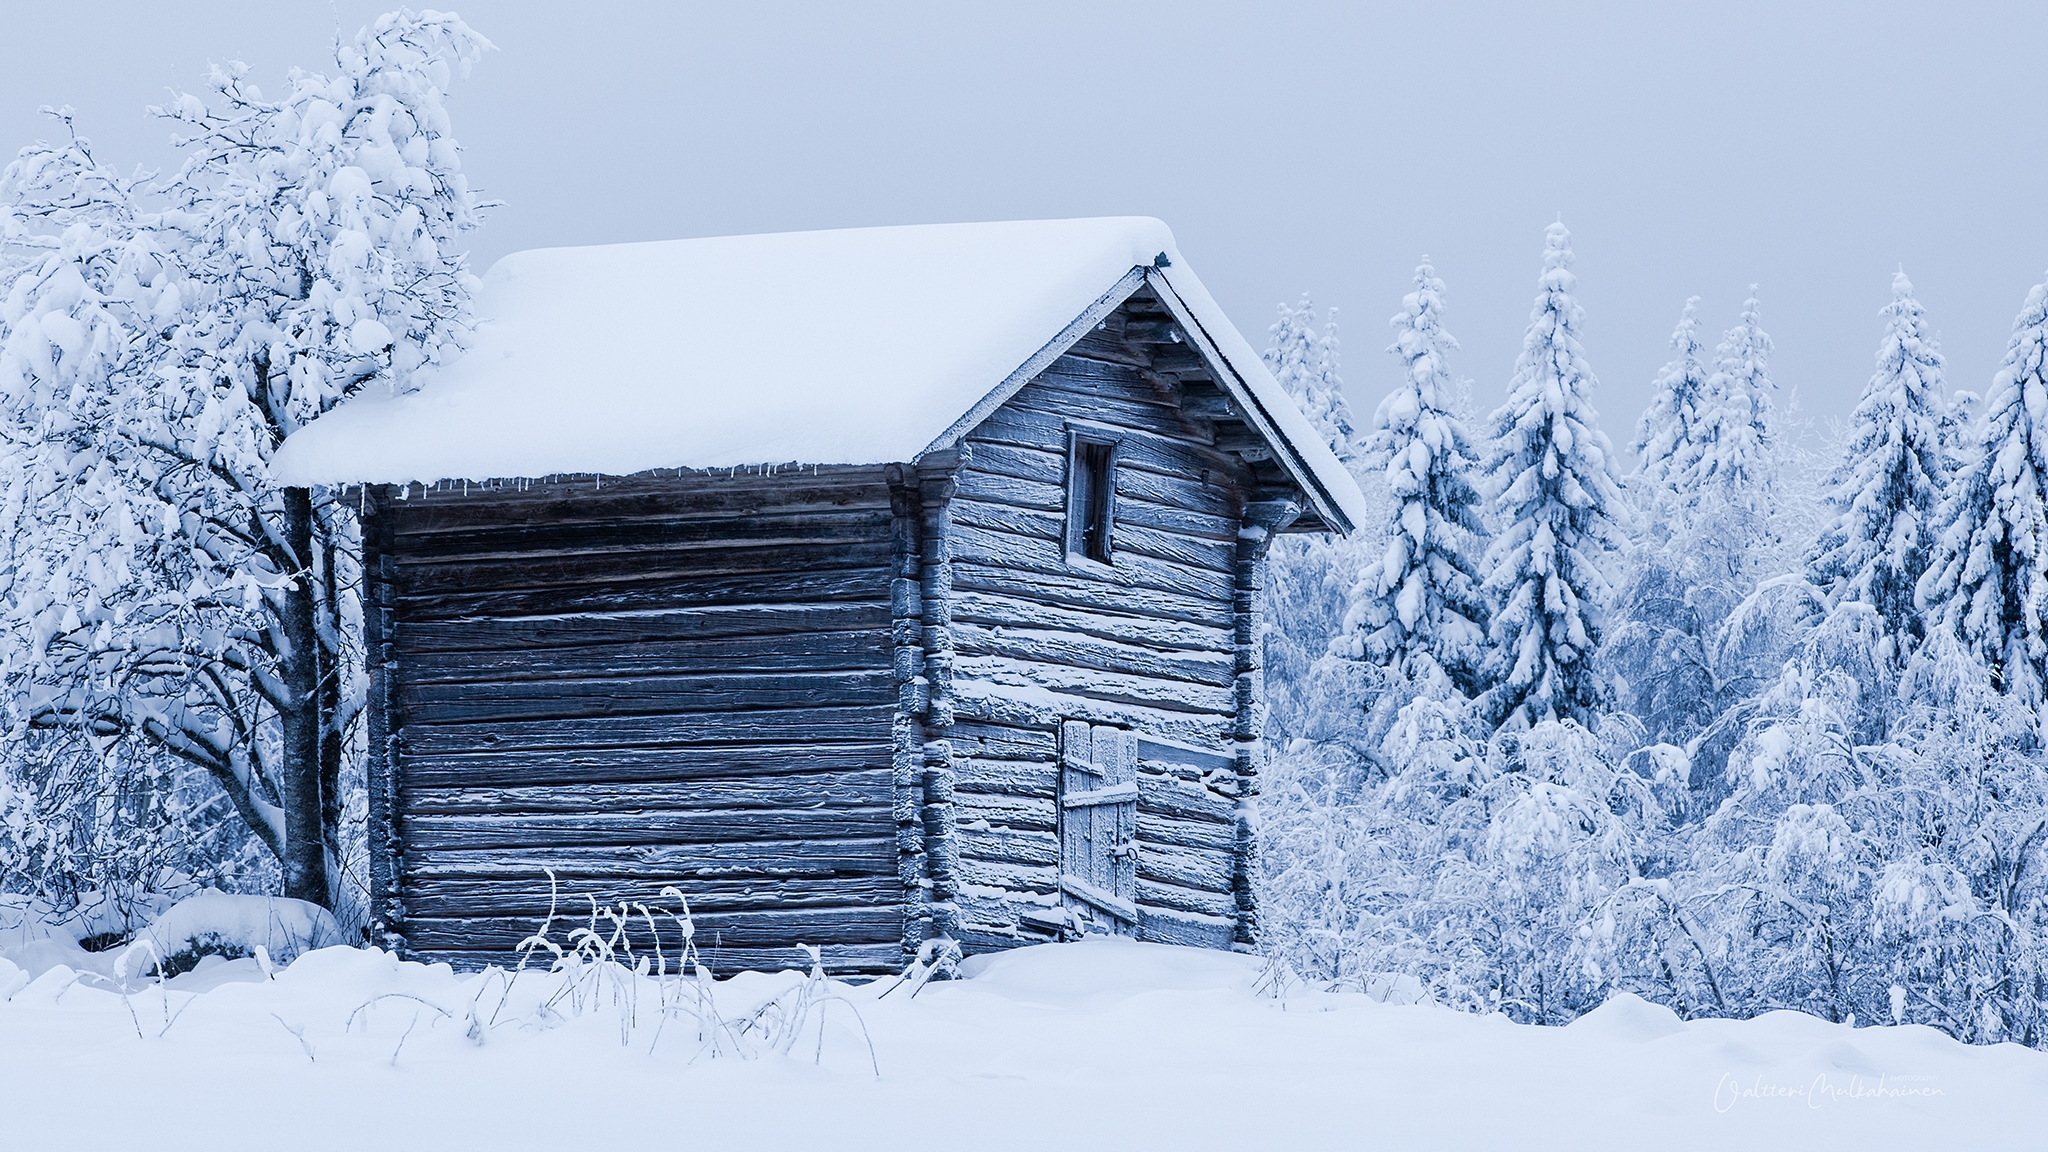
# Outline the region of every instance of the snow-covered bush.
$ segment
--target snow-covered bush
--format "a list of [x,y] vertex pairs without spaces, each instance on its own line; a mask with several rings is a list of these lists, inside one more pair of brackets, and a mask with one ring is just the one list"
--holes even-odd
[[0,892],[37,897],[60,909],[108,905],[130,926],[157,898],[205,887],[268,889],[276,884],[276,862],[249,837],[219,789],[202,769],[169,757],[148,755],[123,744],[100,748],[68,732],[32,732],[19,735],[0,758]]
[[313,949],[350,943],[331,913],[320,906],[287,898],[225,893],[210,889],[182,899],[160,914],[128,944],[129,962],[121,966],[125,971],[146,972],[158,968],[167,976],[189,970],[207,955],[231,959],[253,957],[282,966]]

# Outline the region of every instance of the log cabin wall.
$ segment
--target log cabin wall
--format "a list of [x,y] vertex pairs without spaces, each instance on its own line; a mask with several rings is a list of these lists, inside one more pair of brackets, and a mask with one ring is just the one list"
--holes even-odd
[[[1264,551],[1263,537],[1240,541],[1247,504],[1273,478],[1219,442],[1217,417],[1229,409],[1197,357],[1179,345],[1163,307],[1141,292],[969,434],[960,453],[944,550],[950,561],[951,724],[946,727],[956,846],[957,935],[970,952],[1038,941],[1058,932],[1061,904],[1060,747],[1061,724],[1081,721],[1134,732],[1137,761],[1135,936],[1163,942],[1223,947],[1250,942],[1254,922],[1246,888],[1250,794],[1254,786],[1256,676],[1246,604]],[[1107,566],[1068,558],[1066,528],[1069,430],[1078,421],[1117,441],[1112,562]]]
[[416,957],[469,967],[506,962],[549,911],[551,867],[565,898],[557,939],[588,909],[579,898],[654,900],[668,883],[688,895],[704,957],[717,972],[794,963],[796,942],[821,943],[833,971],[897,970],[906,938],[905,881],[891,759],[899,685],[891,664],[892,503],[887,477],[880,468],[752,474],[671,474],[372,490],[364,495],[369,645],[374,915],[387,940]]

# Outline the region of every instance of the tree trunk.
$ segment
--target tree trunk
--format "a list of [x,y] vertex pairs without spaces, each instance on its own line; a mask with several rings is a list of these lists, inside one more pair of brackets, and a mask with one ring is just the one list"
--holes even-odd
[[[322,843],[327,852],[328,882],[337,888],[345,882],[341,867],[343,796],[341,777],[345,755],[345,733],[338,722],[342,707],[342,695],[346,677],[339,646],[343,628],[332,516],[319,526],[321,530],[318,591],[332,648],[324,639],[318,648],[318,715],[320,722],[320,764]],[[328,908],[336,910],[339,891],[331,892]]]
[[320,647],[315,622],[318,600],[314,567],[314,520],[309,489],[283,489],[287,542],[292,551],[281,621],[290,651],[282,654],[280,675],[291,697],[279,713],[283,738],[281,787],[286,835],[282,865],[285,896],[326,907],[330,904],[323,798],[323,738]]

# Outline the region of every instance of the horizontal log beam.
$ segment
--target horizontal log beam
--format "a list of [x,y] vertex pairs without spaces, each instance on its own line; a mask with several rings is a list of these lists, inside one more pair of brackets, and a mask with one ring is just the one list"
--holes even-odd
[[[822,960],[826,972],[838,976],[882,976],[901,972],[908,960],[899,944],[825,945]],[[810,956],[792,947],[749,949],[726,947],[714,951],[708,948],[702,953],[708,967],[721,978],[743,971],[777,972],[786,970],[809,971]],[[493,966],[509,970],[518,964],[518,956],[507,951],[484,951],[439,947],[432,949],[408,948],[407,957],[423,963],[446,963],[459,972],[470,972]],[[532,962],[542,970],[552,958],[544,953]]]
[[508,722],[480,725],[409,725],[403,733],[403,753],[434,754],[550,749],[579,752],[599,748],[638,748],[708,744],[787,744],[810,740],[826,742],[887,740],[894,705],[787,709],[738,713],[695,713],[682,715]]
[[621,552],[537,552],[504,558],[428,563],[399,559],[392,578],[401,600],[457,592],[520,592],[612,583],[628,575],[636,582],[658,580],[686,587],[739,577],[800,573],[838,573],[845,584],[865,585],[889,564],[889,542],[882,537],[852,541],[783,541],[710,546],[701,549],[650,546]]
[[961,884],[988,887],[999,887],[1021,893],[1050,893],[1058,891],[1058,865],[1028,864],[968,855],[963,852],[957,866],[957,875]]
[[1234,918],[1236,911],[1235,895],[1227,888],[1217,892],[1183,887],[1140,878],[1137,884],[1137,898],[1140,905],[1158,909],[1198,914],[1221,919]]
[[1234,851],[1176,846],[1144,841],[1142,836],[1138,861],[1138,878],[1200,891],[1227,892],[1232,891],[1235,857]]
[[1160,711],[1198,713],[1220,717],[1232,714],[1235,706],[1234,689],[1148,675],[1072,667],[1047,661],[1022,661],[1009,656],[963,655],[954,661],[957,676],[1008,684],[1020,679],[1041,688],[1073,698],[1088,699],[1111,705],[1134,705]]
[[1236,826],[1203,819],[1184,819],[1141,808],[1137,816],[1138,835],[1141,842],[1164,846],[1202,849],[1228,855],[1236,853]]
[[[516,657],[541,647],[599,652],[610,647],[669,643],[710,644],[726,641],[757,643],[763,651],[790,647],[789,636],[886,632],[890,622],[889,604],[884,599],[847,602],[793,603],[749,603],[679,607],[633,612],[595,611],[511,618],[477,618],[406,621],[398,641],[414,665],[427,653],[511,653]],[[861,591],[879,596],[881,589],[869,588]]]
[[[961,858],[993,863],[1016,864],[1056,868],[1059,862],[1059,846],[1057,834],[1048,830],[1028,830],[1013,828],[982,828],[976,823],[961,822],[956,828]],[[1043,890],[1050,891],[1053,885],[1043,885]]]
[[958,720],[949,728],[948,738],[961,754],[997,760],[1056,760],[1058,751],[1057,725],[1050,725],[1044,728],[1016,727]]
[[822,840],[870,838],[895,832],[895,824],[888,805],[869,808],[767,809],[735,809],[539,815],[459,815],[403,814],[399,824],[409,852],[527,850],[543,847],[587,847],[668,844],[695,845],[755,840],[768,841],[795,838]]
[[[875,907],[839,908],[725,913],[703,919],[694,942],[708,960],[720,949],[746,950],[769,948],[795,950],[796,944],[829,941],[837,947],[859,944],[885,944],[900,948],[901,912],[899,905]],[[407,918],[403,932],[411,948],[423,951],[483,952],[509,955],[541,925],[537,919],[525,916],[506,917],[470,916],[463,917]],[[643,924],[630,932],[643,950],[654,943]],[[572,921],[557,925],[557,943],[563,943],[569,931],[578,925]]]
[[416,622],[465,618],[527,618],[582,613],[647,612],[721,606],[808,603],[880,602],[885,608],[888,573],[885,565],[848,571],[842,558],[825,549],[807,557],[802,565],[768,571],[714,574],[618,572],[588,583],[520,589],[461,588],[432,594],[398,591],[396,605],[399,636]]
[[1136,675],[1159,680],[1219,688],[1231,686],[1236,676],[1232,654],[1220,651],[1165,650],[1086,635],[1019,625],[989,627],[956,618],[953,627],[956,650],[964,657],[988,657],[1035,665],[1056,665],[1073,670]]
[[[1117,554],[1115,565],[1092,565],[1079,575],[1088,582],[1127,590],[1163,593],[1170,597],[1202,602],[1200,606],[1187,605],[1181,610],[1202,613],[1213,611],[1212,605],[1230,603],[1233,580],[1224,572],[1124,552]],[[1063,546],[1054,540],[955,523],[950,537],[957,562],[1013,571],[1072,578],[1078,571],[1068,560]]]
[[[404,901],[408,916],[425,919],[480,917],[545,919],[552,898],[558,910],[557,928],[587,921],[590,898],[605,906],[635,902],[679,915],[684,905],[660,894],[661,885],[650,886],[643,880],[584,881],[552,895],[544,882],[539,888],[489,879],[413,879],[406,886]],[[756,877],[707,879],[695,878],[680,886],[692,914],[714,924],[722,914],[737,912],[770,913],[786,910],[883,906],[902,900],[901,880],[891,875],[765,879]],[[667,916],[657,916],[657,923],[672,946],[679,938],[679,930]]]
[[1057,780],[1057,768],[1054,762],[1041,760],[1024,761],[988,759],[971,755],[956,763],[956,788],[962,791],[989,793],[1049,799],[1055,795]]
[[434,755],[413,751],[404,757],[403,780],[407,786],[430,788],[482,786],[565,786],[648,783],[671,787],[702,787],[730,780],[857,772],[889,764],[890,746],[879,742],[834,744],[794,741],[788,743],[533,750],[521,751],[498,750]]
[[[1235,456],[1209,447],[1148,432],[1141,428],[1127,428],[1123,436],[1117,465],[1157,473],[1172,477],[1200,477],[1205,472],[1234,479],[1244,474],[1244,462]],[[972,433],[970,445],[984,441],[1045,449],[1062,449],[1066,440],[1066,418],[1072,414],[1071,405],[1067,411],[1039,410],[1013,403],[998,410]]]
[[[884,627],[855,631],[818,631],[796,638],[786,635],[543,646],[460,652],[421,651],[408,644],[401,647],[407,685],[505,683],[526,680],[631,680],[662,676],[681,676],[713,669],[735,676],[764,673],[854,672],[888,667],[888,630]],[[485,628],[496,622],[477,622]]]
[[[1133,522],[1120,504],[1115,524],[1116,560],[1121,563],[1127,555],[1137,555],[1220,573],[1233,571],[1237,549],[1235,540],[1200,538],[1146,528]],[[998,503],[985,502],[963,495],[953,502],[953,517],[957,524],[1032,537],[1057,544],[1064,540],[1065,518],[1063,513],[1039,511]]]
[[575,895],[580,888],[628,877],[644,887],[614,889],[658,893],[663,885],[675,884],[687,894],[694,882],[760,880],[842,876],[895,876],[898,868],[894,830],[886,835],[828,841],[786,839],[675,845],[647,844],[601,847],[532,847],[515,852],[443,852],[407,858],[407,881],[436,879],[491,879],[546,889],[549,868],[556,874],[564,895]]
[[1232,718],[1201,712],[1178,712],[1069,693],[1056,692],[1037,685],[1020,686],[984,680],[963,678],[955,681],[955,714],[972,721],[1025,727],[1054,726],[1064,720],[1074,719],[1126,728],[1189,744],[1202,744],[1224,740],[1232,725]]
[[565,554],[618,556],[656,548],[677,553],[736,547],[757,547],[810,542],[847,543],[886,537],[890,509],[883,507],[791,512],[776,510],[734,516],[571,523],[542,521],[457,532],[444,532],[407,538],[401,554],[406,564],[417,565]]
[[754,513],[775,510],[810,510],[887,505],[886,482],[878,465],[847,470],[764,473],[705,473],[578,480],[566,483],[530,483],[522,485],[473,485],[423,489],[418,485],[407,486],[411,499],[388,499],[385,509],[399,538],[547,521],[563,524]]
[[893,779],[886,764],[857,771],[728,779],[682,784],[668,782],[513,786],[401,787],[400,795],[408,816],[528,814],[585,815],[778,807],[801,808],[870,808],[890,803]]
[[1021,831],[1056,832],[1058,825],[1058,812],[1055,801],[1051,797],[1017,796],[998,793],[958,792],[955,797],[956,822],[965,825],[985,820],[990,827]]
[[1173,776],[1142,772],[1137,777],[1140,810],[1180,819],[1203,820],[1234,828],[1238,815],[1235,799],[1222,796],[1202,785],[1183,781]]
[[[1212,472],[1206,482],[1185,474],[1119,467],[1115,478],[1121,515],[1125,503],[1139,505],[1136,515],[1157,517],[1179,510],[1199,519],[1182,529],[1198,535],[1215,535],[1228,523],[1226,537],[1234,535],[1250,478],[1248,474]],[[1023,445],[974,440],[968,466],[961,470],[961,490],[972,497],[1055,511],[1064,510],[1065,445]],[[1176,528],[1174,523],[1160,523],[1153,527]]]
[[1138,938],[1145,941],[1191,947],[1227,950],[1232,947],[1235,931],[1235,921],[1154,907],[1141,906]]
[[806,673],[745,673],[633,678],[571,679],[565,678],[454,683],[401,683],[399,699],[409,730],[424,725],[470,724],[598,717],[659,716],[698,712],[743,712],[781,709],[887,705],[896,698],[895,682],[887,667],[868,670]]
[[987,561],[956,559],[954,566],[955,592],[979,592],[1028,599],[1075,610],[1098,610],[1121,615],[1210,626],[1229,618],[1228,611],[1211,599],[1112,584],[1073,571],[1039,572],[1009,566],[993,556]]
[[1189,652],[1196,658],[1233,655],[1230,614],[1218,610],[1210,620],[1200,623],[1048,605],[1011,592],[986,592],[978,587],[952,593],[952,619],[957,623],[1005,629],[1045,629],[1117,644],[1132,644],[1160,652]]

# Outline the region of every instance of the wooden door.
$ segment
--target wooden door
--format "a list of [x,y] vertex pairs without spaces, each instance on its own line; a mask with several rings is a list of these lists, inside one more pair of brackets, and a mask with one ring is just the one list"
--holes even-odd
[[1060,884],[1064,904],[1083,930],[1128,936],[1137,932],[1136,879],[1138,846],[1136,832],[1136,740],[1133,732],[1071,720],[1061,726],[1059,804]]

